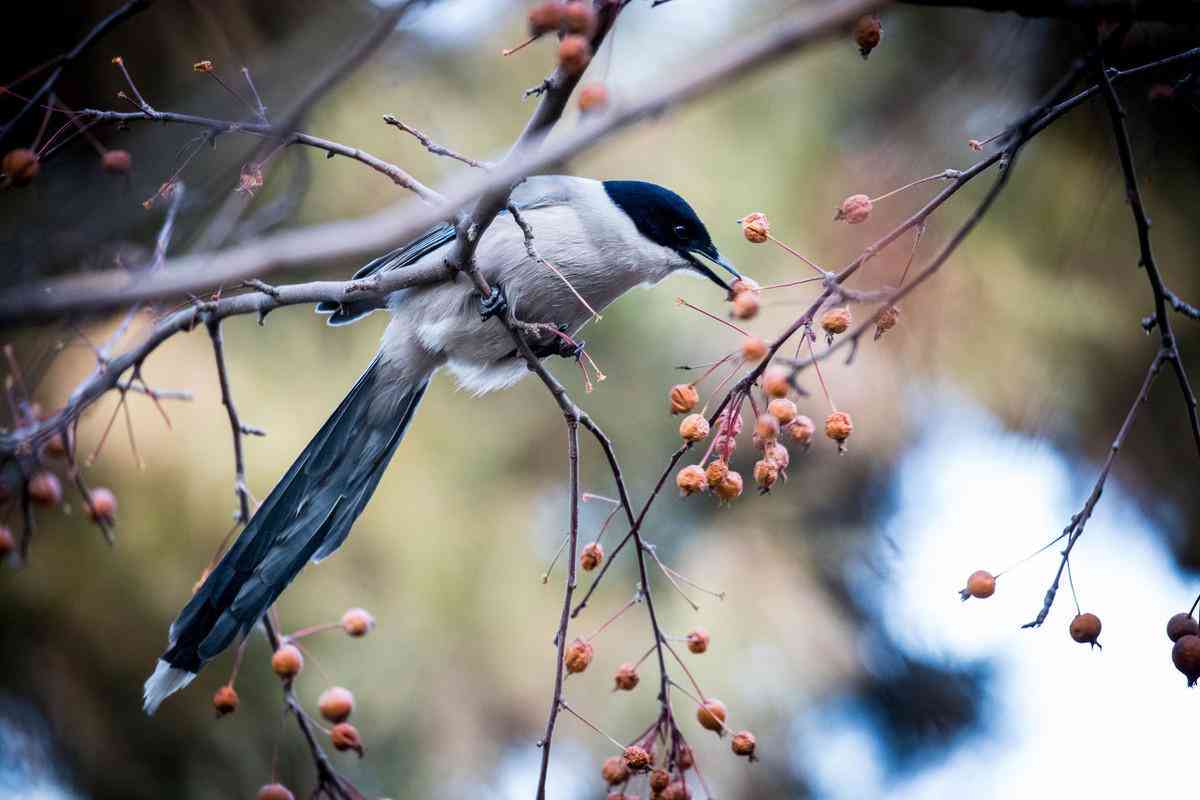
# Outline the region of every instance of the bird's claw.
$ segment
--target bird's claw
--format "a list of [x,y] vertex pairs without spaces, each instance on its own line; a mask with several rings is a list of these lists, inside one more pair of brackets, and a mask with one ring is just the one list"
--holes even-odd
[[491,288],[491,293],[485,297],[481,297],[479,303],[479,309],[481,317],[485,321],[497,315],[507,315],[509,307],[507,299],[503,289],[499,284],[494,284]]

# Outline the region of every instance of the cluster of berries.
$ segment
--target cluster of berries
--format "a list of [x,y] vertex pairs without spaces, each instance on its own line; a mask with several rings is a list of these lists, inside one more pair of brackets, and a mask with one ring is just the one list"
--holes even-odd
[[[41,165],[41,157],[35,150],[27,148],[18,148],[6,152],[0,162],[0,171],[4,176],[6,184],[15,187],[27,187],[40,175]],[[128,151],[121,149],[104,149],[100,156],[101,166],[104,172],[112,174],[128,174],[132,169],[132,156]]]
[[[1080,612],[1070,621],[1069,634],[1074,641],[1094,647],[1102,647],[1098,641],[1102,627],[1101,620],[1096,614],[1088,612]],[[996,591],[997,577],[986,570],[977,570],[969,576],[965,587],[959,593],[964,602],[970,598],[985,599],[992,596]]]
[[[271,655],[271,670],[288,686],[304,669],[304,654],[294,641],[306,635],[338,627],[353,638],[362,638],[374,628],[375,620],[365,609],[353,608],[346,611],[339,622],[305,629],[281,641],[279,646]],[[347,721],[355,708],[354,694],[344,687],[332,686],[322,692],[318,699],[318,708],[322,718],[333,725],[328,731],[331,745],[338,751],[354,751],[360,758],[366,753],[362,739],[356,727]],[[239,705],[239,698],[232,681],[220,687],[213,696],[212,703],[218,718],[236,712]],[[256,795],[259,800],[293,800],[294,794],[283,784],[272,782],[261,787]]]

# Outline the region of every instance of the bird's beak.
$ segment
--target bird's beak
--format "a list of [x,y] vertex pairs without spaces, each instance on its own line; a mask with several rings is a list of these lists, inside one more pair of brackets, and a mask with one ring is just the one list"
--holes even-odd
[[[699,255],[711,262],[718,265],[738,279],[742,278],[738,270],[719,253],[715,247],[710,246],[703,249],[695,249],[688,252],[692,254]],[[693,258],[692,261],[697,270],[721,287],[728,293],[732,293],[731,287],[722,278],[706,265]]]

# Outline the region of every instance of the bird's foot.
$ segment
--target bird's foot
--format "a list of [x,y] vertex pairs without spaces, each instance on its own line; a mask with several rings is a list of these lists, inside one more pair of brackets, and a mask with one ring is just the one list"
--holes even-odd
[[484,321],[498,315],[507,315],[509,308],[508,302],[503,289],[498,283],[491,286],[491,292],[488,296],[480,298],[479,305],[480,316]]

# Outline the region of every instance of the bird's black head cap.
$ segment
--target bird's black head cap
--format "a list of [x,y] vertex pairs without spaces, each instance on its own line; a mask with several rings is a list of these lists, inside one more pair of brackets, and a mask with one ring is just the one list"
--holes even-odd
[[700,255],[720,265],[736,277],[741,276],[718,252],[706,227],[692,208],[681,196],[664,187],[645,181],[613,180],[602,183],[611,201],[628,216],[643,236],[658,244],[676,251],[691,263],[694,268],[727,290],[728,286],[710,269],[693,256]]

